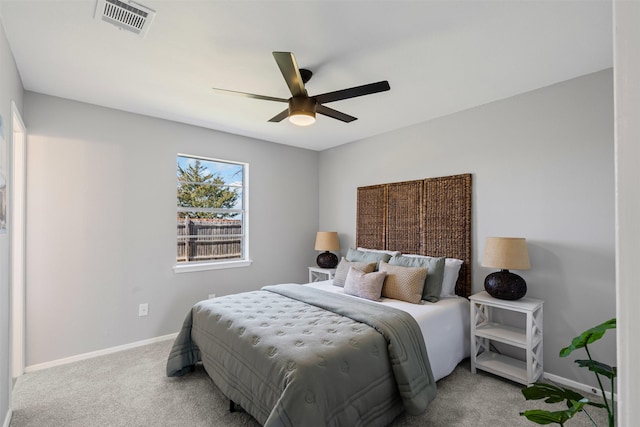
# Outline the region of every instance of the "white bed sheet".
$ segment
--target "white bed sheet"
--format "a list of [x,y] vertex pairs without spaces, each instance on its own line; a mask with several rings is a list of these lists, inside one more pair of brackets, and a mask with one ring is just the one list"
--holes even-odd
[[[442,298],[438,303],[421,302],[420,305],[383,297],[381,302],[375,302],[402,310],[412,315],[416,320],[422,331],[433,374],[436,381],[450,374],[461,361],[470,356],[470,311],[469,302],[466,298],[458,297]],[[333,286],[332,280],[327,280],[303,285],[330,292],[342,294],[355,298],[359,298],[344,293],[343,287]]]

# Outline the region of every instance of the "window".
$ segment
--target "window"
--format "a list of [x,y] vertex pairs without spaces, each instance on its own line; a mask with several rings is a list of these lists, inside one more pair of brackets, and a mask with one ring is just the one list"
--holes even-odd
[[247,187],[248,165],[243,163],[212,159],[179,154],[177,158],[177,246],[176,271],[196,271],[206,269],[249,265],[248,255],[247,210]]

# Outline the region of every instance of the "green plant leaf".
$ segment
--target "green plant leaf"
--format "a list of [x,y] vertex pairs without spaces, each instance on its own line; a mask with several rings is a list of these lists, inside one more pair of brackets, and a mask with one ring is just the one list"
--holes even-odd
[[573,417],[576,413],[581,411],[583,407],[587,402],[585,398],[578,401],[571,401],[570,406],[567,410],[559,411],[533,410],[528,410],[520,413],[521,416],[525,416],[529,420],[538,424],[546,425],[547,424],[556,423],[562,425],[567,421]]
[[574,360],[580,367],[587,367],[591,371],[604,376],[610,379],[616,378],[617,372],[616,368],[600,362],[592,360]]
[[570,401],[580,401],[586,398],[582,395],[572,390],[541,382],[536,382],[530,386],[522,389],[521,391],[526,400],[535,400],[546,399],[544,403],[558,403],[566,400],[569,407],[571,406]]
[[554,423],[560,424],[561,425],[571,418],[564,413],[565,411],[556,412],[552,412],[543,410],[528,410],[520,413],[520,415],[525,417],[529,420],[538,424],[544,425]]
[[600,339],[608,329],[616,329],[616,318],[613,318],[584,332],[579,336],[574,338],[570,346],[563,348],[560,352],[560,357],[565,357],[572,353],[574,350],[585,347],[585,345],[590,344]]

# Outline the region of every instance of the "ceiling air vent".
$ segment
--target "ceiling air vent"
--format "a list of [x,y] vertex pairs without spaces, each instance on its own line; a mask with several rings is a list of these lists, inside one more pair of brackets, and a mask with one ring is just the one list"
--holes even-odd
[[97,0],[95,15],[95,19],[102,20],[118,27],[135,33],[144,38],[155,16],[155,11],[139,4],[133,1],[105,0]]

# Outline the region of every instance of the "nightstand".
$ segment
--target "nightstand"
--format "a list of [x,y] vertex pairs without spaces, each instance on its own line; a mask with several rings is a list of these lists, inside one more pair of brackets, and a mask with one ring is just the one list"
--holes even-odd
[[317,282],[327,280],[333,279],[336,270],[335,268],[331,269],[316,267],[308,267],[309,273],[309,283]]
[[[526,297],[513,301],[492,298],[487,292],[483,291],[470,297],[471,333],[471,372],[475,374],[477,368],[486,371],[525,385],[531,384],[541,378],[543,374],[543,301]],[[517,313],[525,316],[525,328],[520,328],[506,325],[497,321],[496,316],[500,310]],[[495,352],[491,346],[491,342],[504,344],[524,350],[526,354],[525,361]]]

